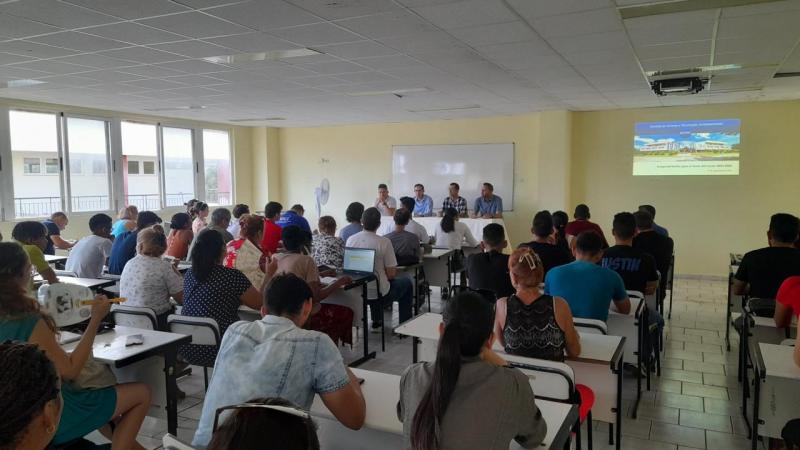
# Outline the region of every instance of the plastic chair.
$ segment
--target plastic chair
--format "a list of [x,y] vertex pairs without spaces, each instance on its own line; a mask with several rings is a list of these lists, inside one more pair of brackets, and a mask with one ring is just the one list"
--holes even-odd
[[114,320],[117,325],[150,330],[158,330],[158,322],[156,313],[153,309],[145,307],[139,307],[116,304],[111,307],[111,314]]
[[580,331],[591,334],[598,334],[607,335],[608,333],[607,324],[601,320],[581,318],[573,318],[574,324],[575,327],[580,328],[579,332]]
[[164,450],[195,450],[195,448],[181,441],[176,437],[168,433],[164,435],[162,442]]
[[[200,345],[213,346],[218,350],[221,342],[221,335],[218,323],[214,319],[201,317],[193,317],[173,314],[167,317],[167,321],[170,332],[192,336],[192,344]],[[208,389],[208,366],[203,365],[204,375],[205,389]],[[190,360],[186,362],[192,363]]]

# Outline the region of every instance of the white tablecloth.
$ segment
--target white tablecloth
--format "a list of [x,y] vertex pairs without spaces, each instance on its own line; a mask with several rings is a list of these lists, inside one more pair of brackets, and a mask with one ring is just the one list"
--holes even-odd
[[[503,219],[463,218],[458,220],[467,225],[474,237],[480,242],[484,227],[491,223],[499,223],[505,227]],[[436,227],[440,224],[441,218],[437,217],[416,217],[413,219],[426,228],[428,235],[434,236]],[[394,221],[392,216],[382,216],[381,221],[381,225],[378,231],[378,235],[384,235],[394,230]],[[510,240],[507,229],[506,231],[506,238]]]

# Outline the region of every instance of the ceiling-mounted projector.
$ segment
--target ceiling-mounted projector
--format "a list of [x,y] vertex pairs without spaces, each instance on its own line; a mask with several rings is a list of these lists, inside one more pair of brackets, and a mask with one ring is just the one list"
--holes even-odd
[[675,78],[655,80],[650,82],[652,90],[655,94],[660,96],[675,95],[685,95],[696,94],[702,91],[709,80],[709,78],[698,77]]

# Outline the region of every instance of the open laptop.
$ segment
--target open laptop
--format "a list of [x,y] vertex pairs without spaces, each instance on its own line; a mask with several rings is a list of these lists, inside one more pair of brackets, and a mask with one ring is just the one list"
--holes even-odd
[[341,274],[361,276],[373,275],[375,263],[375,250],[373,249],[358,248],[346,247],[344,251],[343,269]]

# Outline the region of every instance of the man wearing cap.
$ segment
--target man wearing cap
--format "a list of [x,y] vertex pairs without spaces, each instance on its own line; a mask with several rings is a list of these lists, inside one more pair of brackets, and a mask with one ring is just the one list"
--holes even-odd
[[137,235],[139,231],[144,229],[161,223],[162,219],[152,211],[141,211],[138,216],[136,229],[127,231],[114,240],[109,259],[108,270],[109,274],[121,275],[124,268],[128,261],[136,256]]

